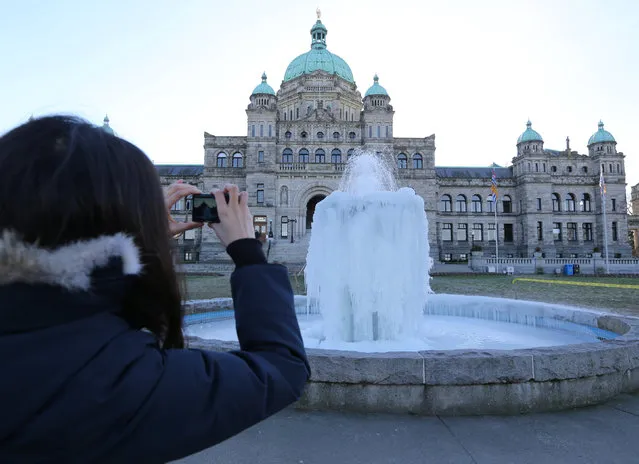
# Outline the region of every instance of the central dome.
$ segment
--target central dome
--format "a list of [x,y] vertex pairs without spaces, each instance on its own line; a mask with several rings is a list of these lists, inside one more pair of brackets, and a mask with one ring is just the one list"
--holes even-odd
[[353,75],[349,66],[343,59],[327,50],[325,36],[326,38],[327,30],[318,17],[317,21],[311,30],[312,41],[311,50],[295,58],[289,65],[286,70],[284,78],[284,83],[305,74],[309,74],[315,71],[320,70],[330,74],[336,75],[351,83],[354,83]]

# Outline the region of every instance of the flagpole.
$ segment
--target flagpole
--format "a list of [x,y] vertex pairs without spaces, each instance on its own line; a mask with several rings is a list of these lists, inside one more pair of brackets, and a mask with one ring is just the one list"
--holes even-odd
[[607,227],[606,210],[606,191],[605,182],[603,176],[603,169],[600,175],[600,181],[602,204],[603,217],[604,239],[605,254],[606,268],[606,274],[609,274],[609,264],[608,241]]
[[499,273],[499,259],[498,244],[498,240],[499,236],[498,231],[497,209],[497,200],[495,195],[494,207],[495,215],[495,235],[496,257],[496,272]]

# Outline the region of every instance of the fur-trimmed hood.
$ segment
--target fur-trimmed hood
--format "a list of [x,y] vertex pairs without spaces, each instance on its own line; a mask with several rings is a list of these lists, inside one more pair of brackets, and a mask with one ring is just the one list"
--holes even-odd
[[53,250],[45,249],[22,241],[16,233],[6,230],[0,233],[0,285],[15,283],[40,284],[49,284],[63,287],[69,290],[88,290],[91,285],[91,274],[95,269],[106,266],[112,258],[120,258],[122,262],[122,271],[124,275],[135,275],[140,273],[142,268],[138,249],[132,237],[121,233],[109,236],[103,236],[90,240],[74,242]]

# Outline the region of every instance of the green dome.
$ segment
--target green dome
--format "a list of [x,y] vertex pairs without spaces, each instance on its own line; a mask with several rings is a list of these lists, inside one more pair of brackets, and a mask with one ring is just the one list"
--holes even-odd
[[380,95],[384,96],[388,96],[388,94],[385,88],[378,84],[379,77],[375,73],[374,80],[374,84],[366,91],[365,96],[365,97],[375,95],[379,96]]
[[273,95],[274,97],[275,93],[273,89],[266,81],[267,81],[267,77],[265,73],[263,73],[262,77],[262,81],[253,91],[251,95],[264,94]]
[[353,75],[349,66],[343,59],[327,50],[325,37],[327,33],[326,27],[324,27],[319,18],[311,30],[312,39],[311,50],[295,58],[289,65],[286,70],[284,78],[284,83],[305,74],[309,74],[315,71],[320,70],[330,74],[334,74],[344,79],[349,82],[354,83]]
[[601,120],[598,125],[598,130],[590,138],[588,142],[588,146],[596,143],[609,142],[616,143],[616,141],[610,132],[604,130],[604,124]]
[[531,123],[529,119],[526,124],[527,128],[519,137],[516,144],[524,143],[522,142],[538,141],[543,142],[543,139],[540,134],[531,128]]
[[105,117],[103,121],[103,125],[101,127],[104,131],[112,135],[116,135],[115,134],[113,130],[110,126],[109,123],[110,121],[107,114]]

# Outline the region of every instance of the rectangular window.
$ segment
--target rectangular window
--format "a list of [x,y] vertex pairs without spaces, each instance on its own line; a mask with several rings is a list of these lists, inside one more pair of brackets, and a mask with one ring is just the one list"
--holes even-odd
[[618,225],[616,221],[614,222],[612,222],[612,241],[618,241]]
[[592,223],[583,223],[582,227],[583,229],[583,240],[586,241],[592,241],[593,239],[593,232]]
[[263,137],[264,129],[264,127],[262,123],[260,126],[260,137]]
[[505,224],[503,225],[504,229],[504,242],[513,242],[514,240],[513,228],[513,224]]
[[488,224],[487,229],[487,240],[490,241],[495,241],[496,239],[496,225],[494,224]]
[[457,235],[457,241],[468,241],[468,225],[466,224],[458,224]]
[[572,222],[568,222],[567,225],[567,237],[568,241],[575,241],[578,239],[577,234],[577,223]]
[[536,201],[536,205],[537,211],[541,211],[542,209],[542,200],[541,198],[537,198]]
[[377,128],[377,138],[381,138],[381,126],[378,125]]
[[476,224],[473,224],[472,237],[473,241],[483,241],[483,224],[478,223],[474,223]]
[[185,252],[184,255],[184,261],[189,262],[195,261],[193,252]]
[[262,163],[263,161],[264,163],[264,151],[258,151],[258,162]]
[[252,125],[251,128],[251,136],[254,137],[255,137],[255,125]]
[[614,199],[611,199],[611,211],[615,211],[617,210],[616,205],[616,199],[612,198]]
[[538,223],[537,221],[537,240],[539,241],[543,241],[543,222],[539,221]]
[[467,261],[468,259],[468,255],[464,253],[461,253],[459,256],[459,260],[462,261]]
[[390,137],[389,136],[389,126],[386,126],[386,138]]
[[560,223],[553,223],[553,239],[556,241],[562,241],[562,224]]
[[268,128],[268,137],[272,137],[272,125],[269,125]]
[[257,186],[257,204],[264,204],[264,184],[260,183],[258,183]]
[[452,241],[452,224],[450,223],[446,223],[442,224],[442,241]]
[[495,212],[494,206],[495,204],[495,202],[490,200],[487,200],[487,211],[493,213]]
[[451,261],[452,259],[452,254],[444,254],[444,261]]
[[369,138],[372,138],[372,126],[370,126],[368,127],[369,131]]
[[287,238],[288,236],[288,217],[286,216],[282,216],[281,219],[281,238]]

